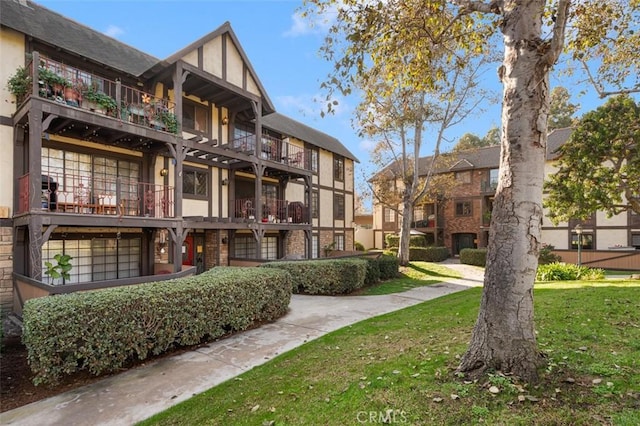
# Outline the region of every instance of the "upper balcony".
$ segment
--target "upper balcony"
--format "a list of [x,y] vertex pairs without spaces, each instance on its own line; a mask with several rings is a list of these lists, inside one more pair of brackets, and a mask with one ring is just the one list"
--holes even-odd
[[494,194],[496,190],[498,185],[498,181],[493,179],[491,180],[486,181],[481,181],[481,193],[488,194]]
[[[304,148],[290,143],[284,140],[267,135],[262,135],[261,140],[260,154],[259,155],[262,159],[304,170],[312,170],[310,150]],[[252,154],[256,152],[257,148],[257,139],[255,135],[247,135],[240,138],[236,138],[230,142],[231,148],[238,151]]]
[[257,218],[257,212],[255,198],[244,198],[230,201],[231,216],[234,222],[251,222],[274,223],[309,224],[309,208],[304,203],[295,201],[291,202],[285,200],[271,199],[263,200],[261,217]]
[[31,97],[37,97],[49,100],[57,104],[102,115],[118,121],[175,134],[178,128],[178,119],[175,113],[175,104],[167,98],[162,98],[122,84],[120,81],[113,81],[34,53],[34,59],[23,69],[19,69],[12,81],[23,90],[13,91],[16,96],[18,109]]

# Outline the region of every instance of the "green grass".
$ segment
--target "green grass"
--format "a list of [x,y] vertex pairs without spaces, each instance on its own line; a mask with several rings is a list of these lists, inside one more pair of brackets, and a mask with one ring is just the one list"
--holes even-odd
[[619,270],[606,270],[605,268],[604,273],[607,276],[612,275],[616,275],[629,277],[631,275],[636,274],[640,274],[640,271]]
[[[453,373],[464,352],[478,312],[481,288],[474,288],[352,325],[314,340],[145,421],[144,425],[352,425],[393,421],[398,424],[425,425],[467,425],[480,424],[503,425],[640,425],[640,281],[610,282],[560,282],[535,286],[536,323],[540,350],[546,354],[548,362],[539,385],[531,388],[497,372],[481,382],[467,382]],[[489,386],[497,386],[501,391],[496,396],[488,391]]]
[[394,279],[385,281],[373,286],[363,289],[357,294],[362,295],[380,295],[404,292],[413,288],[420,287],[437,283],[450,279],[461,278],[461,275],[456,271],[441,265],[435,263],[425,262],[412,262],[406,268],[400,267],[400,276]]

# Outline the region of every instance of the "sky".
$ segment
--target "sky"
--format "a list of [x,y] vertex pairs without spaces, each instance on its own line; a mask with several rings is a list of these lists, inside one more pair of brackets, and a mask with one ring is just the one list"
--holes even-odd
[[[352,125],[353,111],[358,102],[358,98],[337,98],[339,103],[335,114],[320,116],[327,93],[320,87],[333,66],[318,54],[327,28],[321,24],[312,28],[309,20],[301,18],[298,12],[303,0],[35,0],[39,4],[162,60],[228,22],[229,22],[257,75],[278,112],[334,137],[341,141],[360,161],[356,166],[356,187],[378,169],[369,161],[369,152],[373,144],[370,140],[360,138]],[[447,132],[446,136],[451,142],[442,146],[450,149],[459,137],[468,132],[483,137],[491,127],[500,126],[500,104],[485,104],[484,112],[473,115]],[[594,94],[578,97],[578,91],[571,89],[565,77],[552,76],[551,86],[561,85],[568,88],[574,97],[571,102],[581,105],[578,116],[603,104]],[[483,75],[483,84],[499,97],[501,90],[496,73],[490,71]],[[422,155],[429,155],[429,143]]]

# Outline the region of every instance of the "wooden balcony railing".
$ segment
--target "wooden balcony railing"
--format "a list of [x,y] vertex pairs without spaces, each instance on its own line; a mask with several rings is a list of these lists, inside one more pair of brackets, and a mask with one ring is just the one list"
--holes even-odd
[[[258,156],[264,159],[302,169],[311,170],[309,150],[304,148],[284,141],[284,140],[267,135],[262,135],[261,140],[261,151]],[[232,149],[252,154],[256,152],[256,139],[255,135],[248,135],[234,139],[230,144]]]
[[[47,212],[103,215],[134,216],[164,218],[174,218],[174,194],[173,187],[141,182],[135,180],[120,178],[106,178],[88,174],[84,175],[77,175],[66,173],[47,172],[41,175],[41,202],[40,209]],[[19,213],[29,212],[29,183],[30,175],[26,174],[19,179]]]
[[244,198],[231,201],[232,218],[237,221],[257,221],[265,223],[293,223],[297,224],[304,223],[309,223],[309,208],[301,202],[292,202],[274,199],[266,200],[262,203],[262,213],[260,217],[257,216],[257,212],[255,198]]
[[33,53],[38,63],[33,60],[27,65],[28,78],[37,80],[38,93],[30,96],[35,95],[52,100],[61,104],[102,114],[123,121],[176,134],[178,126],[178,120],[175,114],[175,104],[165,98],[157,97],[139,90],[108,79]]

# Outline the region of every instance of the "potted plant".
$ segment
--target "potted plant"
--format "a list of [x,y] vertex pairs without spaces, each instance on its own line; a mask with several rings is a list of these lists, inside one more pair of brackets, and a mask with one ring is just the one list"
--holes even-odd
[[10,77],[7,83],[7,87],[10,93],[16,97],[16,101],[19,105],[22,102],[31,89],[32,79],[25,67],[18,67],[15,74]]
[[164,125],[166,131],[172,133],[176,134],[178,129],[178,125],[177,118],[175,114],[169,111],[164,111],[160,113],[160,120]]
[[86,106],[92,111],[101,112],[105,114],[111,113],[112,115],[117,109],[117,103],[112,97],[101,91],[97,90],[96,86],[92,85],[84,94],[83,99],[87,102]]
[[41,87],[41,96],[53,99],[59,102],[65,103],[64,96],[64,89],[71,86],[71,82],[66,79],[62,76],[53,71],[41,66],[38,70],[39,83]]

